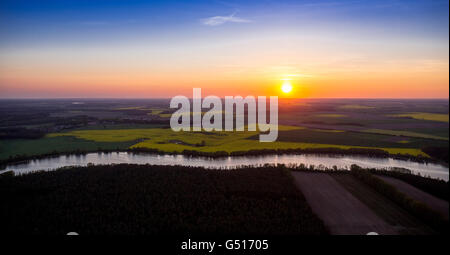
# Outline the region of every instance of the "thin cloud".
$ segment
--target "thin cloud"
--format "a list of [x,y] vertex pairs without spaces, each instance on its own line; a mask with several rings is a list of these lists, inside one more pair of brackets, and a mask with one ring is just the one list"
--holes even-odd
[[203,19],[203,24],[205,25],[212,26],[216,26],[221,25],[228,22],[235,23],[247,23],[251,22],[251,20],[245,19],[238,17],[235,16],[235,13],[232,14],[228,16],[216,16]]

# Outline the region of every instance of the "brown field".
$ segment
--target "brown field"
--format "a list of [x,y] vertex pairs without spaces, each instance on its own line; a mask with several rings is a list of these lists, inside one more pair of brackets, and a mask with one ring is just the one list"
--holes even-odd
[[400,234],[432,234],[433,230],[426,226],[422,222],[395,203],[369,186],[357,179],[353,175],[345,173],[347,174],[330,174],[337,182],[371,210],[389,224],[396,227],[399,231]]
[[399,234],[431,234],[435,232],[390,200],[355,178],[350,174],[335,174],[321,173],[299,172],[292,172],[297,185],[303,193],[312,209],[324,222],[331,234],[345,235],[364,234],[371,232],[375,232],[386,235]]
[[355,197],[331,176],[324,173],[292,172],[293,177],[295,178],[296,184],[302,192],[312,209],[324,222],[331,234],[339,234],[343,235],[348,234],[355,235],[366,234],[369,232],[376,232],[380,234],[399,234],[399,229],[389,224],[375,213],[367,206]]
[[449,203],[446,201],[436,197],[417,188],[401,180],[394,178],[386,176],[377,176],[386,182],[394,186],[401,192],[407,195],[413,199],[421,202],[427,205],[432,209],[438,212],[443,215],[447,219],[449,219]]

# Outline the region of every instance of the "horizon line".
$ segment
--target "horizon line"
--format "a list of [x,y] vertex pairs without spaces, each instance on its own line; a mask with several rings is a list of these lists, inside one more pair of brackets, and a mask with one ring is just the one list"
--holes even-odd
[[[141,97],[143,98],[137,97],[124,98],[114,97],[3,97],[5,98],[0,97],[0,100],[103,100],[107,99],[122,100],[143,100],[170,99],[173,97]],[[422,98],[404,97],[372,97],[374,98],[368,97],[313,97],[309,98],[295,97],[289,98],[291,97],[277,97],[280,99],[302,99],[306,100],[315,99],[340,99],[355,100],[359,99],[374,100],[430,100],[449,100],[449,97],[426,97]],[[192,99],[192,96],[187,98]],[[224,99],[224,96],[219,98]],[[270,97],[269,95],[265,97]]]

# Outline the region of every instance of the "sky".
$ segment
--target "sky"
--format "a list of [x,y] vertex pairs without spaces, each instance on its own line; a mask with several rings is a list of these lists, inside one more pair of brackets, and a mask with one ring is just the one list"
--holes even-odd
[[[203,96],[212,95],[220,96],[275,95],[282,97],[315,98],[449,98],[449,0],[361,0],[233,1],[229,0],[189,1],[84,0],[72,1],[42,1],[2,0],[0,4],[0,98],[165,98],[180,95],[192,96],[192,88],[202,88]],[[285,82],[293,86],[292,92],[285,94],[280,89]]]

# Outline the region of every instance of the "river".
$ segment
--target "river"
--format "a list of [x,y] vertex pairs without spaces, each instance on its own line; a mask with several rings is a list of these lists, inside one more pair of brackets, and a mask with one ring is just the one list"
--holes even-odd
[[374,158],[363,156],[355,156],[319,155],[310,154],[298,155],[274,155],[252,156],[217,158],[190,157],[181,155],[167,155],[145,154],[126,152],[114,152],[112,153],[90,153],[83,155],[65,155],[40,159],[32,160],[26,163],[7,165],[5,170],[0,172],[12,170],[17,174],[23,174],[41,170],[53,170],[67,166],[85,166],[90,163],[97,164],[117,164],[121,163],[144,164],[167,165],[198,166],[200,167],[229,169],[244,165],[281,164],[300,164],[330,167],[336,166],[339,168],[349,168],[353,163],[365,168],[389,169],[393,167],[407,168],[415,174],[419,173],[423,176],[429,176],[433,178],[442,179],[447,181],[449,177],[449,168],[439,164],[428,163],[428,164],[389,158]]

